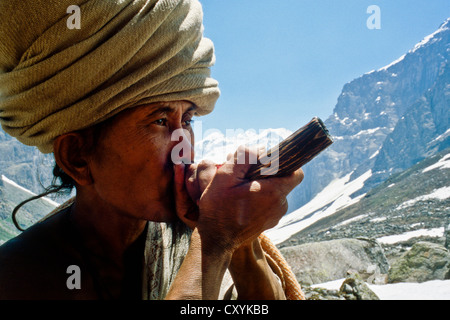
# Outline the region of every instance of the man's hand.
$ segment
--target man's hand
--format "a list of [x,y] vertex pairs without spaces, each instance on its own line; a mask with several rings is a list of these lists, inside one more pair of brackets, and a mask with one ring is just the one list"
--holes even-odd
[[[191,165],[184,170],[182,165],[175,168],[175,192],[177,201],[177,214],[190,228],[197,228],[202,237],[202,241],[207,241],[211,246],[233,251],[246,242],[254,240],[264,231],[275,226],[287,210],[287,202],[286,197],[292,189],[300,183],[303,178],[303,173],[301,169],[286,177],[276,177],[253,181],[249,181],[245,177],[251,164],[235,164],[236,156],[229,156],[227,162],[218,169],[214,163],[205,161],[197,165]],[[246,159],[256,158],[257,149],[241,148],[235,153],[245,154]]]
[[[286,177],[274,177],[252,182],[245,178],[251,164],[234,164],[234,157],[230,156],[225,164],[218,168],[211,162],[203,162],[198,165],[191,165],[186,170],[184,165],[176,166],[174,182],[177,216],[193,229],[189,251],[168,294],[167,299],[217,299],[225,269],[230,268],[240,298],[278,299],[284,297],[284,293],[267,263],[257,238],[264,231],[276,225],[287,209],[286,195],[303,180],[303,173],[301,169]],[[257,152],[245,148],[246,159],[250,159],[250,152]],[[247,269],[244,276],[241,271]],[[242,149],[237,151],[242,153]]]

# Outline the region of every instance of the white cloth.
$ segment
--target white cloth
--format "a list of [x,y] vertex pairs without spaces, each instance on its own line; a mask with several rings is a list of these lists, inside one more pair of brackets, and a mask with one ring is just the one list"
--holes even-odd
[[[166,296],[170,287],[174,280],[188,251],[192,232],[187,226],[180,222],[171,224],[170,223],[148,222],[147,237],[145,246],[142,295],[143,300],[163,300]],[[237,294],[230,274],[227,269],[222,283],[219,298],[220,300],[227,299],[235,299]]]

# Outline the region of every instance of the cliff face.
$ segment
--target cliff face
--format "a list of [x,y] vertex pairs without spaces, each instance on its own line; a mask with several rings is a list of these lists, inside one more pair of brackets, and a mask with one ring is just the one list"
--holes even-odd
[[19,184],[36,193],[42,192],[43,188],[50,184],[52,171],[53,155],[44,155],[39,152],[37,148],[26,146],[22,144],[15,139],[6,134],[4,131],[0,130],[0,174],[4,175]]
[[450,100],[450,67],[447,61],[440,71],[438,76],[433,86],[429,89],[412,105],[398,122],[393,131],[387,136],[374,165],[374,174],[368,184],[381,182],[391,174],[407,168],[421,160],[425,159],[450,146],[449,114]]
[[389,65],[376,71],[372,71],[344,85],[333,114],[324,122],[335,139],[335,143],[315,160],[305,167],[305,178],[303,185],[309,186],[296,189],[292,198],[290,212],[303,205],[333,180],[352,173],[351,181],[371,169],[372,177],[367,180],[364,187],[355,195],[364,193],[387,178],[391,174],[407,168],[415,163],[444,149],[449,145],[449,73],[450,37],[450,19],[447,19],[438,30],[424,39],[403,56]]

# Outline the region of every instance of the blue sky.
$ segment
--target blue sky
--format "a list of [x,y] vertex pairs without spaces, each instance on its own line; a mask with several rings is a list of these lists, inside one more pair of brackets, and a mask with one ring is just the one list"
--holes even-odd
[[[217,63],[212,69],[213,76],[219,81],[222,94],[212,114],[198,119],[202,124],[203,131],[213,128],[218,129],[224,133],[226,129],[258,129],[283,127],[294,131],[316,115],[325,120],[332,112],[344,84],[371,70],[380,68],[399,58],[427,35],[435,31],[444,20],[450,16],[449,0],[412,1],[408,0],[250,0],[201,0],[204,11],[205,35],[214,41],[216,52]],[[377,5],[380,9],[381,29],[368,29],[366,23],[370,15],[366,9],[371,5]]]

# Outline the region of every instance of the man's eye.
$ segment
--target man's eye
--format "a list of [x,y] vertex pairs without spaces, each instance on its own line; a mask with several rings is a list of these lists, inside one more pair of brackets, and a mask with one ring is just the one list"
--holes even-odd
[[163,118],[161,119],[159,119],[153,122],[156,124],[162,126],[166,126],[167,124],[167,119]]
[[190,120],[185,120],[184,123],[185,126],[190,126],[194,123],[194,119],[188,119]]

